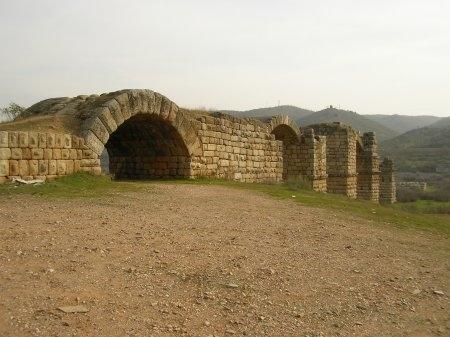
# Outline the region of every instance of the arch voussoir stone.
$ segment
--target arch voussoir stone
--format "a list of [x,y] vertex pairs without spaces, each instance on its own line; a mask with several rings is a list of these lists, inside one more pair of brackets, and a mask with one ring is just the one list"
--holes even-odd
[[296,122],[288,116],[286,115],[278,115],[280,116],[275,116],[270,120],[269,125],[269,132],[272,133],[275,129],[276,128],[282,125],[286,126],[292,129],[292,130],[297,136],[301,136],[301,132]]

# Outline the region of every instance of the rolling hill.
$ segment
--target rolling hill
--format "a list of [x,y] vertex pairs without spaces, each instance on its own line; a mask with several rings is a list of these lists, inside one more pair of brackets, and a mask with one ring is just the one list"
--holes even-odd
[[395,162],[397,170],[411,172],[434,172],[438,171],[445,172],[446,170],[450,171],[450,118],[444,118],[441,121],[430,126],[409,131],[392,139],[384,141],[380,144],[380,148],[383,155],[391,157]]
[[430,126],[430,127],[437,128],[445,128],[450,126],[450,117],[446,117],[439,119],[439,120],[431,125]]
[[375,132],[376,136],[379,141],[383,141],[397,136],[400,133],[388,128],[381,124],[355,112],[346,110],[337,109],[333,107],[328,108],[298,119],[297,121],[301,126],[305,126],[313,124],[332,122],[339,122],[348,125],[361,132],[371,131]]
[[310,110],[300,108],[295,106],[287,105],[283,105],[281,106],[271,107],[265,108],[261,108],[244,111],[235,111],[231,110],[221,111],[221,112],[230,114],[238,117],[245,118],[249,118],[270,117],[280,115],[287,115],[293,119],[297,120],[315,112]]
[[433,124],[441,119],[440,117],[432,116],[416,116],[400,115],[396,114],[394,115],[388,115],[376,114],[374,115],[362,115],[365,117],[379,123],[384,126],[401,134],[411,130],[428,126]]

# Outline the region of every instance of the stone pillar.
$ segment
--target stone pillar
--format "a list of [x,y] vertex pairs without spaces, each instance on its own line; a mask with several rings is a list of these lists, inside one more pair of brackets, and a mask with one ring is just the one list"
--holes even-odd
[[303,131],[302,139],[302,143],[304,147],[305,157],[304,163],[302,167],[302,175],[307,177],[313,191],[326,192],[327,190],[327,185],[326,181],[327,177],[326,170],[326,136],[316,136],[313,128],[308,128]]
[[396,202],[396,188],[395,183],[394,168],[392,160],[385,158],[380,166],[381,171],[380,194],[380,203],[386,203],[391,204]]
[[326,140],[327,154],[326,158],[327,166],[327,172],[328,176],[327,181],[327,191],[331,193],[343,194],[351,198],[356,198],[356,182],[357,178],[356,171],[356,136],[355,132],[345,127],[341,127],[340,123],[334,123],[327,131],[327,142]]
[[377,143],[373,132],[368,132],[363,135],[360,143],[357,144],[357,198],[377,202],[379,201],[379,159],[377,151]]

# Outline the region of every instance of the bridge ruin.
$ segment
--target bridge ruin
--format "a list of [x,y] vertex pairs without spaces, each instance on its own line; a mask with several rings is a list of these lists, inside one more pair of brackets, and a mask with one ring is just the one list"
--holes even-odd
[[301,128],[288,116],[279,116],[268,119],[242,119],[225,114],[183,110],[163,95],[149,90],[132,89],[97,95],[48,99],[27,108],[23,116],[13,122],[0,124],[0,183],[16,178],[49,180],[82,171],[101,175],[100,157],[106,148],[109,156],[109,172],[118,179],[203,178],[227,179],[245,182],[276,182],[301,180],[317,191],[335,193],[376,202],[391,203],[395,201],[395,185],[392,162],[387,159],[380,165],[376,140],[374,134],[370,132],[361,135],[350,127],[337,123],[313,125]]

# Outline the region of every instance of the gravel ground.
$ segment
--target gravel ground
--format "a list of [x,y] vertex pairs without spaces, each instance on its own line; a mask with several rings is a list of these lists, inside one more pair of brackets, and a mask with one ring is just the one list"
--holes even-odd
[[[29,196],[2,197],[0,209],[0,336],[240,336],[450,336],[450,239],[438,234],[409,229],[396,229],[339,213],[303,206],[295,202],[277,200],[254,192],[215,186],[149,184],[145,191],[122,192],[95,200],[89,199],[54,200]],[[65,310],[88,311],[71,313],[59,309]]]

